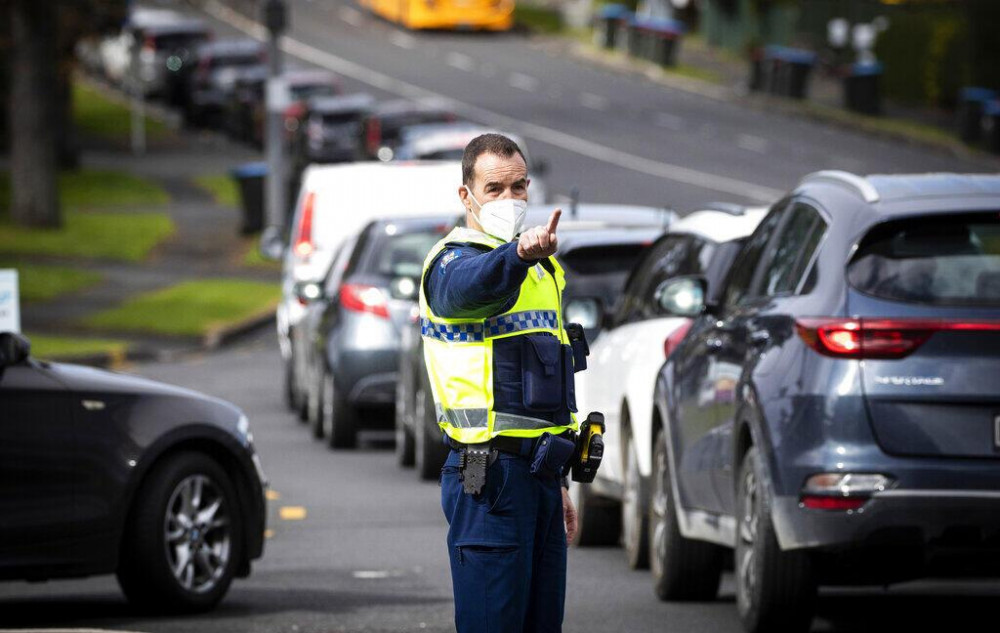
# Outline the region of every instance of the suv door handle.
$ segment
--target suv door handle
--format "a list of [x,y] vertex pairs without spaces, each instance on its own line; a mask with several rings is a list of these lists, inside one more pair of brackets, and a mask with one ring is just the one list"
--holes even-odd
[[749,338],[752,345],[757,346],[763,346],[770,342],[770,335],[768,331],[763,329],[749,331]]

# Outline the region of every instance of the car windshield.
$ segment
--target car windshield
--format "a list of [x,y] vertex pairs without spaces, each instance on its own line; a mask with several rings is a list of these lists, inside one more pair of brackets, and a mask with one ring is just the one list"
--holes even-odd
[[461,160],[464,153],[464,149],[450,149],[424,153],[417,156],[414,158],[425,160]]
[[560,256],[561,261],[565,268],[583,275],[614,273],[626,274],[631,270],[644,249],[646,245],[642,244],[631,244],[609,245],[604,244],[574,249]]
[[946,306],[1000,307],[1000,214],[990,213],[931,216],[889,222],[875,227],[862,241],[855,256],[848,266],[848,282],[858,290],[876,297],[895,301]]
[[342,125],[357,122],[361,115],[360,113],[352,111],[350,112],[346,112],[323,115],[322,120],[324,125],[329,126]]
[[249,66],[261,63],[260,57],[256,55],[242,55],[238,56],[234,55],[226,55],[213,57],[208,64],[211,69],[227,68]]
[[447,233],[449,225],[425,225],[418,228],[404,228],[394,224],[387,224],[380,239],[372,241],[371,254],[365,267],[366,271],[386,277],[420,277],[425,259],[431,248]]
[[207,34],[201,33],[184,33],[180,34],[166,34],[155,36],[156,49],[164,51],[173,51],[178,49],[191,48],[207,39]]
[[336,87],[328,84],[320,84],[316,85],[304,85],[291,87],[290,92],[291,99],[294,101],[303,101],[314,97],[331,96],[336,96]]

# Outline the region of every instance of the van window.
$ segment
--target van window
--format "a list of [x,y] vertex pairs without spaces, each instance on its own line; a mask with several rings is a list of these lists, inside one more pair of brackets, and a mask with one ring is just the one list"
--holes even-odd
[[1000,307],[1000,213],[991,212],[974,214],[927,216],[887,222],[874,227],[861,242],[847,270],[848,283],[859,291],[883,299],[911,303],[947,306]]

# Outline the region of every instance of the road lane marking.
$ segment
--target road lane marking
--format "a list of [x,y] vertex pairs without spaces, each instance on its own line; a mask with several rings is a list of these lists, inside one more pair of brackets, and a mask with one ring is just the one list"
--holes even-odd
[[454,68],[468,72],[472,72],[476,66],[475,60],[471,56],[456,52],[448,52],[445,59],[446,64]]
[[291,521],[298,520],[303,520],[306,518],[307,514],[306,508],[302,506],[282,506],[279,511],[279,517],[283,520],[287,520]]
[[345,6],[338,9],[338,15],[341,20],[353,26],[358,27],[363,24],[363,17],[360,12],[350,7]]
[[[413,99],[437,98],[443,101],[455,111],[499,128],[519,131],[523,135],[556,147],[615,166],[671,181],[699,187],[709,191],[732,194],[764,202],[771,202],[783,195],[784,191],[708,172],[647,158],[619,150],[554,129],[526,122],[460,101],[389,76],[324,51],[284,35],[280,43],[282,50],[291,55],[379,89]],[[267,30],[262,26],[215,0],[210,0],[204,6],[205,12],[260,41],[267,41]]]
[[746,134],[739,134],[737,137],[737,145],[742,149],[762,154],[768,151],[770,144],[766,139],[757,136]]
[[684,120],[678,116],[662,112],[655,115],[654,122],[657,126],[666,128],[676,132],[684,129]]
[[400,48],[410,50],[416,47],[416,38],[410,35],[397,31],[390,32],[389,39],[390,43]]
[[396,578],[404,576],[403,572],[396,570],[359,570],[352,573],[352,577],[359,579],[375,579]]
[[530,92],[534,92],[540,84],[540,80],[532,76],[517,72],[512,72],[508,78],[508,85],[518,89]]
[[607,111],[610,107],[610,102],[606,97],[588,92],[583,92],[580,97],[580,103],[585,107],[599,111]]
[[268,489],[265,494],[267,500],[275,501],[280,499],[280,494],[278,491]]

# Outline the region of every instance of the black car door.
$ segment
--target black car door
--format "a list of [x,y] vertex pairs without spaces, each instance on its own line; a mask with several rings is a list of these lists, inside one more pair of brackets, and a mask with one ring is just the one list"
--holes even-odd
[[719,513],[722,508],[716,489],[713,475],[723,443],[720,426],[723,416],[722,410],[734,399],[744,341],[743,331],[746,305],[757,268],[781,220],[785,205],[779,204],[768,214],[748,241],[734,263],[724,287],[720,306],[711,314],[702,316],[692,328],[680,353],[675,355],[676,396],[675,400],[677,408],[675,455],[683,503],[688,507]]
[[753,268],[747,289],[730,297],[733,303],[723,322],[728,330],[725,344],[720,347],[717,354],[716,380],[724,382],[723,396],[717,399],[717,426],[712,430],[716,440],[713,456],[712,477],[721,513],[732,513],[734,494],[733,432],[745,394],[737,392],[745,382],[762,380],[777,370],[782,357],[781,348],[794,332],[795,305],[810,289],[810,274],[818,248],[826,231],[827,224],[815,208],[802,201],[793,201],[783,208],[780,220],[775,220],[776,229]]
[[69,542],[75,529],[74,502],[78,476],[75,471],[76,455],[76,438],[69,391],[41,364],[31,361],[0,368],[0,568],[68,563],[77,560]]

